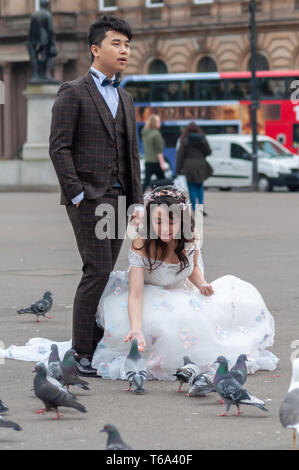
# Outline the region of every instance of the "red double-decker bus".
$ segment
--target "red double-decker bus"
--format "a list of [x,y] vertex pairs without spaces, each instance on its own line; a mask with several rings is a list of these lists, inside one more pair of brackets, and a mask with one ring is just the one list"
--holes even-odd
[[[121,86],[134,96],[138,130],[142,128],[149,114],[159,114],[163,123],[161,129],[166,144],[165,155],[174,167],[175,158],[175,147],[182,128],[191,121],[195,121],[207,134],[226,133],[238,133],[247,134],[251,133],[250,114],[251,95],[250,86],[251,72],[224,72],[219,73],[154,74],[126,76],[122,81]],[[284,145],[292,152],[298,153],[299,145],[299,69],[288,71],[257,71],[257,77],[258,97],[260,105],[257,112],[258,128],[258,133],[270,136]],[[139,132],[139,145],[142,153],[142,145]]]

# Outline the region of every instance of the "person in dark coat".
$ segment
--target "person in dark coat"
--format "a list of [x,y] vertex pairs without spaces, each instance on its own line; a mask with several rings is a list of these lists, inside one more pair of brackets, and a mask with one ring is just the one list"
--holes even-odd
[[[211,150],[204,133],[193,121],[184,130],[180,139],[180,144],[177,151],[176,164],[176,175],[184,174],[187,180],[192,208],[195,211],[196,200],[200,204],[204,204],[204,187],[203,183],[213,172],[212,168],[206,160],[206,157],[211,154]],[[203,215],[207,215],[205,211]]]

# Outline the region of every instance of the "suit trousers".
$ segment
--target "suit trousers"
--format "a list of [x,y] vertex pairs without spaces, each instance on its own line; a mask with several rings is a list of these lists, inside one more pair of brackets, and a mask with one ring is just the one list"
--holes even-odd
[[[116,263],[123,241],[125,234],[127,219],[125,218],[125,224],[121,224],[120,230],[124,233],[118,234],[118,196],[124,196],[123,189],[114,187],[103,196],[96,199],[83,199],[78,208],[74,205],[70,205],[66,206],[67,213],[73,228],[78,248],[83,264],[82,270],[83,274],[77,289],[74,301],[73,312],[73,347],[79,356],[91,359],[98,343],[103,335],[103,330],[97,326],[95,319],[98,303]],[[110,204],[114,210],[115,216],[115,238],[111,237],[100,239],[96,234],[96,225],[107,215],[97,216],[95,214],[96,208],[101,204]],[[122,215],[126,217],[126,213]]]

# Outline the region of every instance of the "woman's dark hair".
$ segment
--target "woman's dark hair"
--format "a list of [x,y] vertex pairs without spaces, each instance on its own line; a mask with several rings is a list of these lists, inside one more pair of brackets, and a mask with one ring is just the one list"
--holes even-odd
[[[124,35],[131,41],[133,36],[130,25],[124,20],[115,16],[111,15],[103,15],[95,22],[90,26],[88,39],[89,43],[89,47],[96,45],[101,46],[102,41],[104,40],[108,31],[116,31]],[[94,58],[93,54],[91,52],[91,62],[93,62]]]
[[182,141],[188,134],[192,133],[196,133],[204,135],[204,133],[200,127],[194,122],[190,122],[185,128],[182,133],[181,138],[180,136],[180,141]]
[[[174,251],[178,258],[180,263],[180,269],[177,274],[190,265],[188,259],[184,253],[185,243],[190,242],[194,242],[195,236],[190,239],[185,238],[184,222],[186,222],[186,218],[184,217],[184,213],[189,205],[189,200],[187,196],[183,191],[174,189],[173,186],[156,187],[151,193],[145,207],[146,230],[144,232],[140,232],[140,236],[144,239],[144,244],[139,248],[135,248],[138,250],[145,249],[147,261],[146,267],[149,267],[149,272],[152,272],[153,269],[157,269],[164,260],[167,254],[167,243],[163,242],[159,237],[153,240],[151,236],[153,232],[152,220],[151,219],[153,208],[162,205],[169,207],[176,206],[180,207],[181,226],[180,231],[181,237],[177,239],[178,243]],[[190,212],[190,215],[187,221],[191,223],[190,230],[194,234],[195,222],[193,217]],[[169,210],[169,218],[170,220],[174,218],[174,214],[171,209]],[[154,242],[154,258],[150,249],[150,248]],[[158,251],[160,248],[161,254],[158,260]]]

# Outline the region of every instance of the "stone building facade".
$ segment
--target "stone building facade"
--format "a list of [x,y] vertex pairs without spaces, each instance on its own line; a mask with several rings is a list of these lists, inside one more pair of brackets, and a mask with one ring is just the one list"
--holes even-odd
[[[249,15],[249,0],[51,0],[51,8],[59,54],[54,60],[52,76],[61,81],[70,80],[86,72],[90,64],[90,55],[87,42],[88,26],[102,13],[111,13],[124,18],[131,24],[134,31],[131,59],[125,74],[164,72],[231,71],[247,70],[250,58]],[[0,79],[5,85],[5,105],[0,105],[0,159],[20,158],[22,146],[26,137],[26,102],[22,93],[28,82],[31,74],[28,53],[25,43],[29,28],[31,14],[39,8],[39,0],[0,0]],[[257,44],[259,69],[299,69],[299,0],[256,0],[258,36]]]

